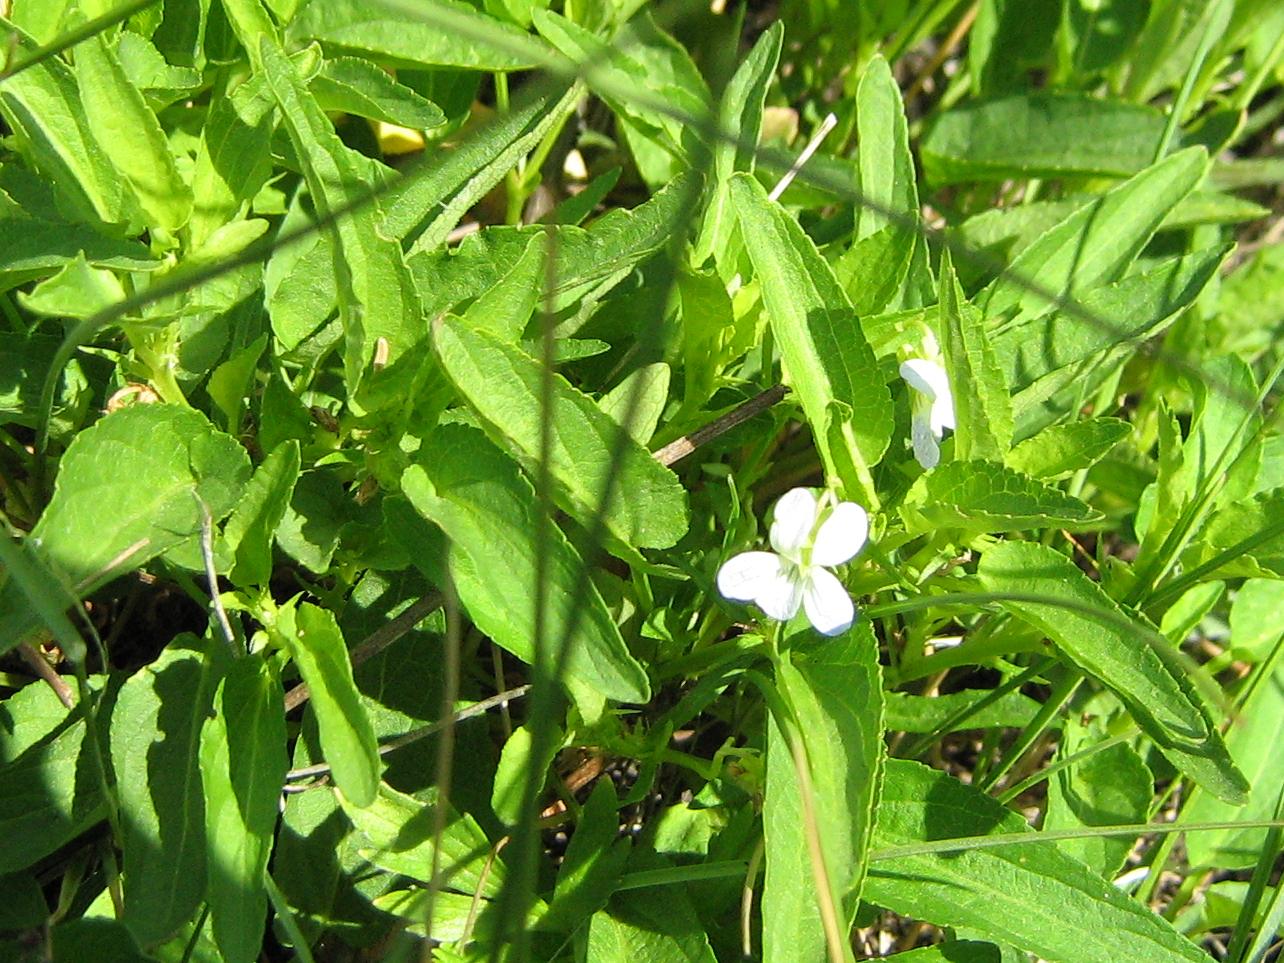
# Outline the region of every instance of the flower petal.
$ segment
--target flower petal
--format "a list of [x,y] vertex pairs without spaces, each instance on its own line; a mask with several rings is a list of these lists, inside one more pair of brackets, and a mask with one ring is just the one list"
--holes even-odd
[[938,394],[931,404],[930,418],[933,431],[939,439],[945,428],[955,429],[956,425],[952,391],[947,382],[943,392]]
[[799,487],[790,490],[775,503],[769,537],[770,542],[775,551],[793,561],[798,561],[801,550],[810,540],[818,512],[816,496],[808,489]]
[[856,555],[867,542],[869,531],[869,519],[866,510],[858,504],[851,502],[840,502],[820,526],[813,544],[811,560],[813,565],[830,566],[842,564]]
[[837,635],[847,630],[853,623],[855,616],[854,605],[846,590],[833,574],[821,568],[815,568],[809,572],[809,576],[803,589],[803,606],[808,619],[819,633],[829,636]]
[[947,374],[939,364],[923,358],[911,358],[902,363],[899,368],[900,375],[911,387],[933,400],[951,395]]
[[778,621],[786,622],[795,616],[801,606],[804,588],[800,569],[790,564],[783,564],[779,574],[755,596],[753,601],[767,616]]
[[917,460],[924,469],[934,468],[939,462],[940,453],[937,434],[932,430],[929,418],[916,416],[912,418],[911,436],[914,453]]
[[761,551],[751,551],[734,555],[719,568],[716,581],[719,593],[727,599],[746,602],[752,601],[779,578],[783,564],[782,559],[774,553]]

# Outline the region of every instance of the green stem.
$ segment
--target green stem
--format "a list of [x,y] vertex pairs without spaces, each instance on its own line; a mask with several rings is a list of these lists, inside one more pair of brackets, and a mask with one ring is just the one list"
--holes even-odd
[[[1153,163],[1157,163],[1166,156],[1184,113],[1199,74],[1212,46],[1221,35],[1211,30],[1206,30],[1200,40],[1199,45],[1183,80],[1182,86],[1170,109],[1165,126],[1153,158]],[[1214,4],[1224,0],[1213,0]]]
[[995,796],[997,800],[1006,805],[1026,791],[1039,783],[1047,780],[1062,770],[1074,765],[1095,754],[1125,743],[1135,736],[1139,730],[1133,728],[1126,734],[1109,738],[1088,748],[1079,751],[1054,762]]
[[1251,78],[1238,89],[1235,103],[1237,108],[1242,111],[1246,111],[1260,88],[1273,71],[1276,64],[1284,54],[1284,31],[1277,38],[1270,51]]
[[1076,670],[1066,669],[1054,684],[1051,692],[1033,719],[1022,731],[1017,740],[1000,761],[988,774],[979,788],[987,792],[998,783],[1043,735],[1072,697],[1083,680],[1083,675]]
[[907,750],[905,755],[910,758],[915,758],[921,755],[936,742],[939,737],[957,727],[969,717],[996,702],[1004,696],[1043,674],[1057,661],[1051,658],[1045,658],[989,692],[974,703],[955,712],[931,732],[924,735]]

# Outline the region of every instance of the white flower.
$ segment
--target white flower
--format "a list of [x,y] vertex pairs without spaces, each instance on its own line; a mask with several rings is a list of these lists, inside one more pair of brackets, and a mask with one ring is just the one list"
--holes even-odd
[[807,488],[795,488],[783,495],[775,505],[769,539],[774,552],[752,551],[737,554],[722,565],[717,574],[718,591],[730,600],[755,603],[769,618],[784,622],[795,616],[801,607],[816,630],[831,637],[847,630],[855,620],[854,604],[839,580],[825,568],[842,564],[856,555],[868,540],[869,525],[867,510],[853,502],[840,502],[828,491],[819,499]]
[[946,372],[937,362],[923,358],[912,358],[900,364],[899,373],[914,391],[911,400],[911,438],[915,457],[924,469],[930,469],[938,465],[940,454],[939,443],[946,428],[955,429],[955,418],[952,392]]

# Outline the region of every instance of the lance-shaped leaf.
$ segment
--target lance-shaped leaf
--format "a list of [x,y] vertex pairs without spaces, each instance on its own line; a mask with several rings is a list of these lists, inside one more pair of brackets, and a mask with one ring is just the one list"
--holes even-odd
[[1149,270],[1092,289],[1081,296],[1078,311],[1052,311],[1024,323],[1005,325],[991,336],[999,365],[1012,388],[1023,388],[1052,371],[1089,358],[1114,346],[1154,335],[1159,327],[1193,302],[1217,272],[1231,248],[1225,246],[1205,249],[1164,261]]
[[1005,458],[1009,467],[1036,478],[1056,479],[1090,467],[1100,460],[1132,431],[1132,426],[1124,420],[1113,418],[1089,418],[1065,424],[1052,425],[1013,448]]
[[[1164,920],[1071,856],[1049,843],[1033,842],[1039,838],[1021,817],[980,791],[913,761],[892,759],[887,764],[865,895],[870,901],[906,916],[944,926],[967,927],[972,933],[1019,948],[1054,963],[1127,960],[1137,963],[1206,963],[1208,957]],[[879,858],[879,851],[940,839],[979,836],[999,833],[1027,833],[1031,842],[952,852]],[[1091,920],[1091,925],[1066,926],[1067,920]]]
[[950,528],[973,534],[1061,526],[1078,527],[1101,519],[1100,513],[1080,500],[1044,483],[992,462],[950,462],[920,476],[907,494],[900,510],[910,532],[927,532],[937,528]]
[[234,559],[230,572],[231,581],[238,586],[266,586],[272,574],[272,544],[274,533],[287,508],[300,472],[300,450],[298,441],[291,439],[278,446],[255,471],[246,488],[244,497],[230,516],[224,528],[222,543]]
[[234,218],[243,206],[248,204],[271,174],[271,148],[272,112],[275,102],[262,74],[256,74],[228,93],[213,99],[206,117],[192,175],[193,191],[201,202],[194,206],[189,226],[193,247],[198,247],[220,227]]
[[718,110],[718,126],[725,136],[714,144],[712,154],[714,183],[693,259],[693,264],[702,264],[712,255],[722,256],[735,224],[735,216],[729,194],[730,177],[738,171],[753,171],[755,161],[755,153],[761,133],[765,98],[779,61],[784,35],[784,23],[772,24],[758,39],[749,54],[743,59],[723,93]]
[[[462,602],[475,624],[497,643],[529,664],[537,660],[533,646],[537,594],[542,591],[545,598],[546,665],[551,665],[557,647],[566,642],[565,661],[555,669],[612,699],[643,703],[650,697],[646,673],[629,652],[580,555],[557,527],[549,525],[542,543],[538,537],[538,507],[533,487],[522,475],[515,464],[475,429],[447,424],[433,433],[401,480],[404,493],[418,512],[442,528],[452,543],[451,574]],[[440,581],[441,559],[423,558],[421,563]],[[542,549],[547,585],[537,585],[538,554]]]
[[1150,163],[1164,126],[1164,115],[1153,107],[1064,92],[1040,92],[1028,95],[974,101],[940,114],[921,144],[923,162],[928,178],[937,185],[971,180],[992,181],[1016,178],[1086,175],[1129,176]]
[[1115,692],[1147,735],[1177,768],[1217,796],[1233,803],[1245,801],[1249,786],[1230,756],[1217,725],[1190,681],[1174,667],[1173,660],[1160,657],[1170,644],[1140,616],[1125,611],[1069,559],[1051,548],[1032,543],[1007,541],[986,550],[977,573],[986,590],[1028,596],[1030,600],[998,600],[1005,609],[1044,632],[1068,660]]
[[[0,113],[15,133],[19,149],[84,221],[114,223],[127,221],[131,212],[131,197],[111,158],[94,136],[74,73],[60,58],[50,56],[5,79],[0,86]],[[15,58],[39,54],[40,46],[0,17],[0,40]],[[6,234],[6,249],[15,236]]]
[[[601,510],[607,532],[622,546],[660,548],[671,546],[686,532],[685,492],[674,474],[659,463],[588,398],[555,373],[552,393],[549,465],[559,503],[582,524],[589,525]],[[447,317],[434,327],[434,344],[445,372],[494,437],[499,438],[529,469],[534,470],[541,453],[541,371],[538,361],[482,332],[471,330],[458,319]],[[602,505],[608,479],[611,483],[609,502]]]
[[939,282],[939,313],[941,343],[950,384],[957,387],[953,394],[955,420],[954,449],[955,459],[1001,461],[1010,445],[1013,428],[1013,420],[1009,391],[986,333],[981,312],[966,300],[956,278],[947,248],[942,254]]
[[272,632],[288,649],[310,694],[311,705],[316,715],[322,751],[337,786],[355,806],[366,806],[374,800],[382,767],[374,731],[354,681],[348,651],[333,612],[308,603],[283,607],[278,612]]
[[465,3],[448,0],[418,0],[412,5],[366,0],[314,0],[302,8],[288,26],[287,39],[292,42],[318,40],[329,53],[353,53],[393,68],[451,67],[487,71],[523,70],[536,64],[540,48],[528,34]]
[[198,650],[171,647],[155,662],[136,673],[122,686],[111,716],[111,752],[122,825],[124,921],[140,944],[149,945],[163,941],[194,915],[206,892],[206,848],[203,799],[198,758],[201,729],[209,712],[213,686]]
[[859,148],[857,158],[860,176],[861,203],[855,207],[856,239],[863,239],[891,225],[896,227],[907,247],[912,246],[920,216],[914,162],[909,148],[907,124],[899,88],[885,59],[877,54],[864,70],[857,91],[857,131]]
[[[877,504],[869,474],[885,452],[893,429],[891,399],[874,356],[850,302],[831,269],[795,220],[768,198],[764,189],[749,175],[737,175],[732,179],[731,194],[756,274],[771,327],[784,358],[786,379],[797,393],[830,477],[841,479],[849,494],[861,492],[872,506]],[[832,433],[827,430],[830,404],[836,403],[850,407],[851,414]],[[841,440],[844,451],[839,455],[832,450]]]
[[1172,209],[1203,180],[1209,164],[1205,149],[1196,147],[1173,153],[1102,195],[1099,199],[1078,209],[1019,254],[1006,272],[979,296],[978,305],[991,317],[1012,312],[1018,322],[1042,313],[1054,305],[1047,295],[1077,296],[1094,287],[1118,280]]
[[326,111],[340,111],[417,130],[424,130],[443,126],[447,120],[440,108],[369,61],[350,57],[340,57],[325,63],[320,72],[310,83],[310,88]]
[[377,232],[378,212],[371,202],[347,212],[354,199],[375,189],[376,179],[373,163],[343,145],[315,98],[304,88],[292,62],[267,38],[261,39],[265,76],[280,109],[282,120],[304,170],[312,200],[320,216],[335,217],[333,263],[338,285],[338,301],[345,334],[344,369],[350,400],[365,409],[402,404],[423,363],[424,325],[418,298],[399,245]]
[[212,932],[223,959],[235,963],[251,963],[258,958],[262,945],[267,900],[262,880],[271,850],[281,790],[288,764],[285,748],[286,732],[280,684],[272,665],[254,654],[234,661],[220,685],[214,700],[214,713],[202,728],[199,754],[204,797],[208,885],[207,894]]
[[603,295],[669,240],[678,225],[685,222],[698,175],[683,175],[632,210],[615,209],[594,220],[586,229],[562,224],[554,230],[540,226],[523,227],[493,226],[464,239],[454,251],[439,250],[415,255],[408,259],[428,317],[433,317],[487,291],[513,271],[534,237],[551,236],[552,240],[540,249],[553,251],[554,263],[543,270],[543,279],[552,279],[551,289],[539,295],[550,301],[551,311],[559,312],[583,297]]
[[107,810],[91,748],[85,743],[86,727],[82,706],[69,712],[51,689],[43,685],[28,685],[0,704],[0,718],[4,719],[4,736],[0,740],[0,875],[22,870],[52,853],[102,820]]
[[131,189],[150,224],[172,232],[186,223],[192,211],[193,197],[191,190],[178,173],[161,125],[141,94],[129,81],[115,53],[100,33],[76,48],[76,69],[89,126],[102,148]]
[[431,789],[425,801],[380,784],[377,796],[369,806],[356,807],[340,792],[337,798],[361,837],[361,853],[370,863],[392,873],[427,882],[431,878],[436,850],[445,888],[468,894],[480,892],[483,897],[493,898],[499,895],[506,877],[505,865],[501,859],[489,860],[492,845],[472,817],[447,808],[444,830],[438,838],[435,825],[436,791]]
[[424,166],[393,188],[381,202],[382,215],[378,226],[382,235],[411,243],[410,255],[439,249],[469,209],[515,168],[519,160],[533,150],[549,131],[566,119],[583,94],[580,86],[540,91],[514,105],[508,112],[488,122],[458,147],[448,151],[437,147],[435,156],[422,162]]
[[812,781],[810,790],[800,786],[789,744],[773,720],[769,732],[766,793],[763,812],[767,867],[763,900],[764,958],[806,961],[827,959],[800,793],[809,791],[825,866],[842,926],[853,918],[864,879],[884,754],[882,733],[883,700],[876,640],[866,619],[845,634],[778,667],[777,682],[781,697],[793,712]]

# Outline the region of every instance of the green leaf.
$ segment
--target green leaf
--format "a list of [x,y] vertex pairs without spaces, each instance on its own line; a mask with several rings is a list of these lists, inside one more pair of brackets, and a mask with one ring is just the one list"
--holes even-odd
[[[612,110],[644,181],[653,188],[669,182],[682,171],[702,168],[704,161],[701,124],[688,121],[696,117],[707,125],[712,122],[712,100],[708,87],[686,50],[661,31],[645,13],[622,27],[611,43],[565,16],[543,9],[531,13],[536,31],[573,64],[594,64],[583,79]],[[647,96],[632,99],[621,91],[643,91]],[[656,103],[667,105],[668,109],[657,108]]]
[[122,67],[131,84],[143,94],[150,108],[157,112],[185,97],[193,95],[202,85],[201,73],[192,67],[175,66],[168,63],[154,45],[138,33],[127,29],[121,32],[117,41],[116,53]]
[[532,738],[530,728],[519,725],[505,741],[495,771],[491,802],[495,814],[505,826],[517,826],[522,816],[521,803],[527,778],[532,771],[545,774],[557,749],[555,740],[548,740],[549,751],[544,759],[536,760],[531,758]]
[[15,213],[0,215],[0,235],[5,237],[6,243],[0,251],[0,284],[8,288],[51,273],[82,257],[93,265],[121,270],[145,272],[160,268],[161,262],[152,259],[144,246],[133,241],[109,238],[84,225],[66,224],[27,217]]
[[1209,711],[1190,682],[1164,657],[1170,645],[1141,616],[1125,611],[1069,559],[1050,548],[1031,543],[1004,542],[987,549],[978,568],[978,576],[986,590],[1046,599],[1050,602],[999,600],[1003,608],[1047,634],[1066,658],[1116,693],[1146,734],[1178,769],[1229,803],[1243,802],[1249,786],[1236,766]]
[[0,873],[10,873],[26,868],[77,837],[105,817],[106,809],[91,750],[85,743],[86,726],[82,709],[67,710],[49,687],[37,683],[23,688],[0,704]]
[[1207,573],[1204,577],[1284,577],[1284,533],[1277,532],[1263,541],[1259,536],[1278,525],[1284,514],[1284,488],[1276,488],[1247,499],[1226,505],[1214,513],[1199,536],[1199,540],[1183,558],[1183,562],[1191,567],[1209,562],[1217,555],[1236,548],[1251,539],[1252,543],[1224,561],[1214,572]]
[[1013,448],[1006,458],[1008,467],[1035,478],[1050,480],[1062,478],[1097,463],[1133,430],[1127,421],[1113,418],[1088,418],[1064,424],[1052,425]]
[[202,514],[197,499],[204,502],[215,522],[225,516],[240,497],[250,471],[247,452],[230,436],[215,430],[203,415],[190,409],[158,404],[127,407],[108,415],[77,436],[62,459],[53,497],[32,534],[43,553],[81,594],[128,568],[135,568],[164,551],[193,537],[200,531]]
[[[426,440],[415,462],[403,475],[402,489],[416,511],[442,528],[452,543],[451,574],[460,598],[475,624],[501,646],[529,664],[536,661],[534,624],[537,596],[538,551],[545,551],[545,633],[553,649],[542,654],[548,667],[558,646],[566,645],[564,663],[555,669],[615,700],[645,703],[651,694],[645,671],[629,652],[579,553],[557,528],[549,525],[542,545],[538,537],[538,506],[533,488],[514,463],[476,430],[462,426],[443,425]],[[441,582],[440,562],[421,549],[413,554],[436,581]],[[506,561],[495,566],[496,552]]]
[[[1227,735],[1228,750],[1252,787],[1247,805],[1240,807],[1230,805],[1209,793],[1196,793],[1181,811],[1181,822],[1249,821],[1276,819],[1276,806],[1284,785],[1284,772],[1278,764],[1277,739],[1284,721],[1284,702],[1280,688],[1284,681],[1284,669],[1277,658],[1272,666],[1268,666],[1235,717]],[[1246,869],[1257,865],[1268,830],[1246,828],[1241,830],[1213,830],[1188,833],[1185,838],[1188,860],[1192,868]],[[1270,614],[1276,640],[1279,634],[1277,609]]]
[[173,233],[188,221],[193,205],[192,191],[178,173],[164,133],[155,115],[127,77],[116,55],[102,35],[98,35],[76,47],[76,70],[89,128],[125,183],[129,186],[150,224]]
[[418,298],[398,243],[380,236],[376,228],[379,216],[375,206],[366,205],[344,214],[354,193],[363,194],[372,189],[372,163],[346,146],[339,139],[318,103],[304,88],[293,64],[266,38],[262,39],[265,74],[293,145],[303,165],[311,197],[319,216],[334,216],[333,272],[338,279],[338,301],[345,334],[344,369],[350,403],[366,410],[403,404],[423,365],[424,324]]
[[287,768],[285,719],[279,679],[271,664],[256,654],[233,661],[214,698],[214,714],[207,719],[201,732],[199,757],[204,795],[208,877],[207,898],[213,935],[223,959],[233,963],[250,963],[258,959],[263,940],[267,901],[262,881],[271,850],[281,790]]
[[[23,154],[29,158],[37,171],[68,202],[80,221],[114,224],[126,221],[131,213],[125,185],[114,164],[92,132],[81,90],[71,69],[60,58],[48,58],[6,78],[0,89],[0,113],[13,131]],[[0,19],[0,42],[17,57],[38,54],[38,44]]]
[[1247,362],[1232,354],[1203,360],[1198,371],[1185,376],[1192,395],[1192,409],[1189,429],[1182,447],[1181,466],[1173,480],[1174,487],[1191,501],[1218,482],[1222,484],[1211,504],[1217,506],[1238,502],[1251,495],[1261,458],[1260,448],[1256,447],[1263,423],[1262,415],[1255,409],[1258,387],[1253,371]]
[[[978,790],[915,762],[891,759],[887,763],[871,866],[866,885],[866,899],[900,914],[941,926],[966,927],[972,934],[1012,945],[1048,961],[1127,960],[1137,963],[1173,963],[1177,960],[1206,963],[1207,956],[1163,919],[1067,854],[1039,839],[1021,817]],[[878,849],[912,845],[928,840],[1028,832],[1031,842],[937,854],[899,855],[893,860],[878,860]],[[1091,920],[1093,925],[1066,926],[1066,920]]]
[[473,329],[487,332],[507,344],[516,344],[540,301],[548,270],[546,258],[555,255],[552,249],[555,235],[541,232],[530,236],[525,248],[516,259],[510,270],[479,295],[461,316],[462,322]]
[[970,181],[999,181],[1011,178],[1045,178],[1088,175],[1126,177],[1151,164],[1165,123],[1164,114],[1156,108],[1067,92],[1046,91],[970,102],[941,113],[922,141],[921,156],[927,179],[938,185]]
[[[872,508],[878,506],[869,472],[882,459],[893,430],[891,400],[873,354],[845,294],[832,271],[794,219],[767,198],[766,192],[751,176],[734,176],[730,191],[743,234],[754,241],[746,246],[760,284],[769,322],[783,356],[787,382],[796,390],[830,478],[841,480],[849,495],[862,494]],[[850,408],[850,418],[836,425],[843,450],[840,455],[826,429],[833,401]]]
[[229,576],[237,587],[267,586],[272,573],[272,543],[274,534],[286,511],[300,472],[300,448],[297,440],[286,440],[274,449],[256,470],[247,485],[244,496],[228,519],[223,532],[223,543],[235,558]]
[[310,40],[319,41],[328,53],[346,53],[361,56],[388,67],[451,67],[494,72],[528,69],[536,64],[529,54],[534,44],[529,35],[509,24],[484,14],[469,5],[448,0],[417,0],[413,8],[371,0],[312,0],[292,19],[287,30],[287,40],[293,43]]
[[1057,526],[1079,527],[1100,520],[1101,514],[1082,501],[1032,478],[993,462],[955,460],[920,476],[907,494],[901,508],[909,532],[925,533],[937,528],[959,529],[966,533],[1001,532]]
[[1064,7],[1060,35],[1061,71],[1063,76],[1088,77],[1113,65],[1133,49],[1137,36],[1146,20],[1150,5],[1140,0],[1115,0],[1109,4],[1094,5],[1078,2],[1068,4]]
[[618,385],[600,399],[599,407],[609,415],[641,445],[646,445],[654,434],[659,420],[667,404],[670,379],[670,367],[662,361],[636,369],[624,378]]
[[1284,582],[1274,579],[1246,579],[1236,592],[1230,611],[1230,651],[1238,658],[1254,664],[1266,661],[1284,632],[1284,626],[1276,616],[1284,604]]
[[[1065,722],[1056,761],[1061,762],[1080,752],[1092,753],[1055,773],[1048,781],[1048,801],[1042,828],[1048,830],[1143,823],[1149,817],[1154,790],[1154,778],[1141,757],[1130,745],[1099,746],[1107,737],[1099,725],[1090,729],[1071,715]],[[1127,837],[1103,837],[1062,840],[1057,846],[1107,879],[1112,879],[1118,874],[1136,841]]]
[[[286,351],[293,351],[334,317],[338,303],[338,283],[335,272],[332,234],[323,230],[313,232],[292,244],[277,246],[267,260],[263,274],[264,293],[273,333]],[[285,214],[280,233],[306,230],[315,223],[306,209],[301,196],[296,194]]]
[[[541,293],[553,312],[560,312],[582,298],[600,297],[651,255],[660,250],[689,215],[687,210],[697,183],[697,175],[685,175],[656,193],[651,199],[631,210],[615,209],[594,220],[587,229],[568,226],[556,226],[547,247],[553,251],[554,264],[545,266],[543,277],[556,279],[549,290]],[[420,253],[409,260],[423,302],[425,317],[434,317],[486,292],[516,269],[512,266],[526,253],[533,237],[550,231],[545,227],[518,228],[495,226],[465,238],[454,253],[442,250]]]
[[953,270],[947,249],[942,254],[939,283],[939,317],[946,371],[950,384],[958,388],[953,394],[955,419],[954,454],[956,459],[1002,461],[1010,446],[1013,422],[1009,391],[986,332],[982,313],[965,299]]
[[582,811],[559,871],[553,898],[547,915],[542,922],[542,928],[573,930],[604,906],[618,881],[632,849],[631,839],[620,836],[618,804],[613,785],[609,779],[598,780]]
[[301,473],[287,508],[276,531],[276,538],[283,551],[314,573],[323,575],[330,569],[331,561],[339,546],[343,527],[354,519],[354,506],[350,496],[333,471],[311,470]]
[[[909,268],[917,257],[914,239],[896,225],[887,225],[883,229],[857,241],[833,263],[833,271],[858,315],[875,315],[900,302],[900,295],[909,276]],[[867,338],[871,333],[864,331]]]
[[864,70],[856,92],[856,135],[859,146],[857,161],[860,192],[855,208],[853,243],[836,265],[837,272],[859,313],[866,314],[922,304],[924,286],[930,287],[931,275],[923,239],[914,161],[909,146],[908,131],[900,89],[885,58],[876,55]]
[[213,98],[202,131],[192,175],[193,193],[201,202],[194,206],[189,226],[193,247],[199,247],[220,227],[234,218],[266,182],[272,171],[271,152],[272,113],[275,102],[263,76],[256,74],[224,96]]
[[[876,642],[869,622],[864,619],[848,632],[777,666],[777,682],[781,696],[792,712],[810,772],[813,812],[841,929],[852,920],[861,894],[883,764],[883,701]],[[764,957],[769,959],[822,960],[826,957],[804,820],[802,793],[789,745],[773,720],[769,727],[767,781],[763,815],[767,865],[763,897]]]
[[[344,811],[363,838],[360,852],[366,860],[388,872],[427,882],[434,866],[436,790],[428,790],[424,802],[381,783],[375,800],[366,807],[356,807],[342,794],[337,794]],[[487,899],[493,899],[501,892],[507,873],[502,859],[488,860],[492,845],[473,818],[448,806],[444,830],[440,836],[440,864],[445,889],[470,895],[479,892]]]
[[[598,963],[636,963],[641,960],[681,963],[715,963],[716,957],[690,898],[681,888],[664,889],[653,887],[620,894],[612,898],[607,908],[595,913],[589,921],[587,939],[587,958]],[[791,954],[787,959],[799,959]]]
[[125,925],[114,919],[99,917],[86,917],[77,919],[69,919],[56,926],[50,931],[49,938],[52,950],[52,959],[63,960],[107,959],[121,963],[151,963],[154,957],[142,953]]
[[731,176],[738,171],[754,171],[755,151],[760,138],[766,95],[780,57],[784,34],[783,23],[776,22],[766,29],[739,65],[723,93],[718,109],[719,129],[730,136],[719,139],[713,146],[712,161],[714,184],[706,209],[699,239],[696,243],[692,264],[703,264],[711,256],[723,257],[735,224],[734,210],[730,205],[729,189]]
[[278,610],[272,633],[288,650],[310,694],[310,702],[316,714],[322,750],[336,786],[350,803],[357,807],[369,806],[376,797],[382,765],[374,732],[354,683],[348,651],[333,613],[309,603],[285,606]]
[[[200,412],[171,405],[154,404],[128,407],[106,416],[77,435],[62,458],[53,497],[30,536],[44,562],[62,577],[68,591],[83,595],[107,581],[193,538],[201,529],[200,498],[216,522],[228,513],[239,497],[249,474],[248,455],[235,439],[215,430]],[[18,601],[12,581],[0,588],[0,636],[8,646],[16,645],[35,622],[28,607]]]
[[1004,950],[994,943],[968,940],[946,940],[940,943],[912,950],[890,954],[887,958],[899,963],[1004,963]]
[[[866,67],[858,85],[856,97],[859,182],[861,196],[856,206],[854,241],[859,242],[890,228],[889,241],[900,253],[899,258],[907,270],[912,260],[922,262],[922,270],[927,271],[919,230],[920,211],[914,162],[909,146],[908,129],[899,87],[886,60],[877,54]],[[891,299],[878,306],[877,310],[900,307],[899,299]]]
[[[550,470],[559,504],[586,526],[600,510],[608,533],[625,546],[662,548],[674,545],[687,529],[685,494],[675,475],[657,462],[592,402],[558,375],[553,375],[551,422]],[[541,455],[540,364],[520,351],[448,317],[434,327],[433,340],[442,365],[450,379],[493,434],[501,439],[532,472]],[[610,502],[602,507],[605,482],[613,477]]]
[[309,86],[322,108],[328,111],[344,112],[417,130],[428,130],[443,126],[447,120],[440,108],[369,61],[350,57],[342,57],[327,61]]
[[1192,303],[1212,280],[1230,250],[1225,245],[1166,260],[1154,268],[1089,290],[1078,299],[1079,311],[1054,310],[1021,323],[1002,326],[991,338],[1001,367],[1009,383],[1016,389],[1023,389],[1050,372],[1090,358],[1110,348],[1153,336],[1163,325]]
[[69,11],[73,8],[73,0],[17,0],[16,4],[11,2],[8,17],[14,25],[26,32],[39,44],[46,44],[55,39],[62,30]]
[[520,102],[469,137],[458,149],[440,152],[422,168],[393,188],[380,201],[381,212],[378,229],[382,235],[410,244],[409,255],[439,249],[469,209],[496,186],[552,130],[565,121],[583,95],[578,85],[568,88],[543,91]]
[[247,345],[233,351],[229,358],[211,372],[206,384],[206,390],[214,406],[223,417],[224,423],[229,432],[240,432],[244,401],[252,388],[260,357],[267,344],[268,336],[265,331]]
[[280,34],[272,20],[264,9],[260,0],[223,0],[223,6],[230,25],[238,40],[245,50],[255,74],[263,70],[258,37],[263,36],[270,37],[276,43],[280,43]]
[[[1042,313],[1053,305],[1042,291],[1066,297],[1080,295],[1101,284],[1118,281],[1171,210],[1204,179],[1209,160],[1203,148],[1191,148],[1167,156],[1068,216],[1015,258],[1007,271],[978,298],[978,305],[991,317],[1011,312],[1017,316],[1009,323],[1015,324]],[[1030,290],[1030,279],[1037,279],[1039,291]],[[1011,379],[1018,388],[1023,382]]]
[[35,314],[76,319],[85,319],[125,299],[125,292],[114,272],[91,267],[83,255],[79,253],[57,273],[34,286],[29,293],[19,293],[18,300],[23,306]]
[[201,729],[212,703],[213,687],[199,651],[170,646],[158,659],[129,678],[121,688],[111,717],[110,742],[122,826],[124,912],[122,919],[141,945],[152,945],[167,938],[196,913],[206,894],[205,818],[199,763]]
[[[980,702],[988,696],[990,690],[966,690],[927,697],[900,692],[886,693],[886,730],[920,733],[934,732],[964,709]],[[986,728],[1022,728],[1031,722],[1040,704],[1018,692],[1009,692],[1002,697],[976,709],[946,731]]]

